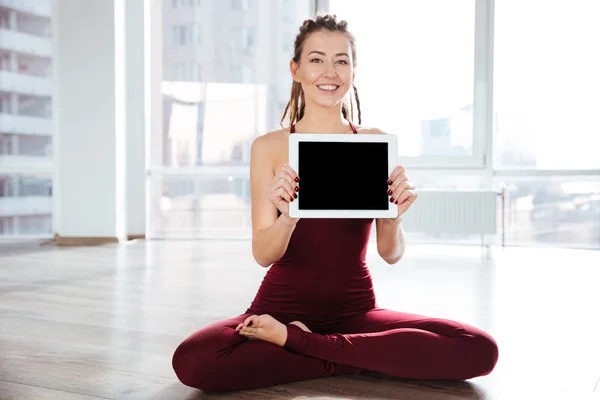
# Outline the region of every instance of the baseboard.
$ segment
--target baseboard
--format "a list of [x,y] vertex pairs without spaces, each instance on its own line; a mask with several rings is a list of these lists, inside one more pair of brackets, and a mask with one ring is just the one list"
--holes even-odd
[[[55,233],[53,239],[42,244],[46,245],[67,246],[99,246],[118,243],[119,241],[117,237],[64,237],[59,235]],[[145,234],[131,234],[127,236],[127,241],[138,240],[145,240]]]
[[118,237],[65,237],[55,234],[54,237],[53,244],[57,246],[98,246],[118,243]]
[[127,240],[129,241],[134,240],[141,240],[145,239],[145,234],[131,234],[127,236]]

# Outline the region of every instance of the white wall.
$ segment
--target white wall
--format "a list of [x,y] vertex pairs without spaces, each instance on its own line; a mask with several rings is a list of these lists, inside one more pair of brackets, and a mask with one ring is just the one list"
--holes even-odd
[[54,185],[54,231],[64,237],[123,237],[127,234],[142,234],[144,230],[144,161],[143,30],[143,0],[128,0],[122,11],[124,21],[115,20],[115,2],[107,0],[55,0],[53,7],[53,24],[54,116],[53,149],[55,166]]
[[126,227],[126,233],[136,235],[145,233],[145,119],[144,36],[144,0],[127,0],[125,4],[126,22],[125,30],[126,84],[126,113],[127,117],[126,134],[126,196],[127,200]]

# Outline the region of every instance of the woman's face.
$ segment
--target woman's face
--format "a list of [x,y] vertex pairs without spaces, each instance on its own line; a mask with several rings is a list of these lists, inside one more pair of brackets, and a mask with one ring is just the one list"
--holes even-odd
[[291,67],[293,79],[301,84],[305,95],[305,102],[312,102],[325,107],[331,107],[340,104],[352,87],[354,79],[354,72],[352,56],[351,43],[345,34],[341,32],[332,32],[324,30],[311,33],[305,39],[299,64],[291,61]]

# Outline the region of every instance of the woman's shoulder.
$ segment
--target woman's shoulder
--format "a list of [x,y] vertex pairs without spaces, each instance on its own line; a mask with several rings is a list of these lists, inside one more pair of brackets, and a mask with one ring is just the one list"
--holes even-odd
[[282,129],[271,131],[262,135],[257,137],[252,144],[262,147],[267,146],[271,146],[280,144],[286,140],[290,133],[290,128],[282,128]]
[[288,146],[286,140],[290,133],[290,128],[284,128],[282,129],[276,130],[269,132],[257,137],[252,144],[252,153],[257,155],[261,155],[263,156],[267,154],[279,153],[282,147]]
[[378,128],[374,127],[369,127],[365,126],[355,125],[356,129],[357,129],[357,133],[362,134],[385,134],[385,132]]

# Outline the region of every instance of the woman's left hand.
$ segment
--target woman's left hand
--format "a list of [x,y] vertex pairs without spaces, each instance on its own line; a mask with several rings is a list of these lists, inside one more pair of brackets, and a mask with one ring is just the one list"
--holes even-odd
[[414,186],[410,182],[404,168],[400,165],[394,169],[387,183],[389,187],[388,193],[391,202],[398,205],[398,217],[401,217],[415,201],[418,196]]

